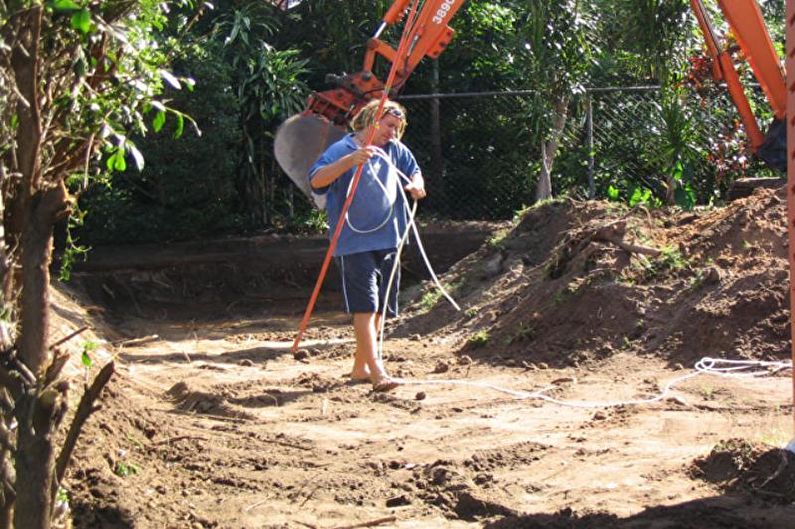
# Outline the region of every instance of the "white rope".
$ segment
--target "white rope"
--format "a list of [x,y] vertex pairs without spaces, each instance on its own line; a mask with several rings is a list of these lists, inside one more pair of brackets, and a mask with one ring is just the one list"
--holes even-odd
[[[659,395],[643,399],[634,399],[619,401],[585,401],[575,400],[567,401],[553,398],[544,393],[559,386],[549,386],[543,389],[532,392],[513,390],[499,386],[482,382],[453,379],[432,379],[420,380],[396,379],[406,385],[458,385],[483,388],[509,394],[520,400],[537,399],[567,407],[591,409],[648,404],[664,400],[675,386],[686,380],[702,375],[710,375],[731,378],[768,376],[784,369],[792,369],[792,362],[781,361],[777,362],[714,359],[709,357],[704,357],[695,364],[694,372],[673,379],[664,386]],[[759,370],[748,373],[738,373],[738,371],[755,367],[761,367],[768,368],[763,371]],[[729,364],[730,367],[715,367],[720,364]]]
[[[410,229],[414,234],[418,248],[428,271],[435,285],[443,295],[457,311],[461,311],[460,307],[443,286],[435,273],[425,250],[415,221],[416,209],[416,200],[414,200],[414,207],[409,210],[408,203],[408,198],[402,186],[397,186],[403,197],[404,206],[409,217],[409,221],[406,226],[406,231],[401,239],[401,244],[405,244]],[[395,169],[398,175],[403,178],[409,184],[412,180],[399,169],[386,155],[382,150],[381,155],[385,157],[386,161]]]
[[[386,319],[386,315],[391,289],[399,267],[402,251],[408,238],[410,226],[414,224],[418,201],[414,200],[409,216],[410,220],[397,248],[394,261],[387,284],[385,292],[385,298],[384,305],[382,309],[380,330],[378,328],[379,336],[377,346],[376,357],[378,361],[382,361],[383,353],[384,331]],[[397,298],[395,302],[397,306]]]
[[[392,218],[394,210],[394,202],[390,202],[390,206],[386,216],[382,222],[373,228],[369,229],[357,229],[350,220],[350,209],[346,212],[345,219],[346,224],[354,233],[361,234],[368,234],[376,232],[385,226]],[[363,172],[366,168],[368,173],[371,175],[373,179],[382,190],[388,201],[389,199],[389,193],[384,184],[378,177],[377,172],[372,169],[372,160],[367,160],[363,169]],[[346,194],[346,198],[351,192],[353,181],[353,179],[350,180]]]
[[[402,185],[397,185],[398,189],[402,196],[404,206],[408,215],[408,221],[404,232],[401,236],[396,252],[393,266],[391,270],[385,293],[385,298],[381,316],[381,322],[377,344],[376,357],[378,361],[382,361],[383,355],[384,329],[391,290],[400,262],[400,256],[410,233],[413,232],[421,255],[428,271],[432,278],[435,285],[446,299],[454,306],[456,310],[461,310],[459,306],[442,285],[434,271],[423,245],[415,222],[417,206],[417,201],[413,200],[412,208],[408,208],[408,198]],[[376,153],[381,157],[395,170],[399,177],[410,183],[412,180],[396,166],[386,152],[376,146]]]

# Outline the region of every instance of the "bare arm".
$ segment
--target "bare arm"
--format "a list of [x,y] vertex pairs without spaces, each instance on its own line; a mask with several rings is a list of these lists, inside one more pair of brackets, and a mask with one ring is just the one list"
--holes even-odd
[[347,171],[356,166],[364,163],[368,160],[375,154],[374,147],[363,147],[317,170],[311,179],[311,184],[312,188],[316,189],[325,187],[331,184]]
[[426,194],[424,179],[420,172],[416,172],[412,177],[412,181],[403,188],[410,193],[413,199],[418,200],[424,198]]

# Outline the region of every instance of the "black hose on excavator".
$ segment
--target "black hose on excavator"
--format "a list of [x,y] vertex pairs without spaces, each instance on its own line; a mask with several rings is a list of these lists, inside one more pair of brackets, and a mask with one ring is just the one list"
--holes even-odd
[[765,141],[757,150],[756,155],[766,163],[770,167],[783,173],[787,171],[787,134],[786,119],[774,119],[767,131]]

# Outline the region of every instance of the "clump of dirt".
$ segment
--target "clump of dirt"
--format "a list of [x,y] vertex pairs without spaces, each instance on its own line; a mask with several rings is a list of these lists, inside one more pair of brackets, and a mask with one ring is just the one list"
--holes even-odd
[[439,460],[431,464],[415,469],[409,483],[416,488],[416,495],[418,499],[442,511],[447,517],[471,521],[496,516],[512,516],[518,514],[514,510],[505,506],[506,501],[500,501],[500,495],[490,488],[494,477],[486,473],[479,473],[473,476],[470,470],[453,461]]
[[789,504],[795,502],[795,454],[783,449],[775,448],[759,443],[754,443],[741,439],[730,439],[717,444],[708,456],[695,461],[690,470],[692,476],[714,484],[724,491],[747,491],[766,500]]
[[[216,415],[240,418],[253,418],[248,414],[236,409],[228,401],[228,393],[216,390],[204,391],[192,389],[182,380],[170,388],[167,393],[177,409],[183,412]],[[278,405],[277,397],[266,393],[264,397],[256,401],[261,405]]]
[[513,355],[527,362],[543,362],[554,367],[573,366],[607,357],[619,351],[665,358],[669,363],[691,365],[703,356],[754,359],[783,359],[789,354],[789,328],[786,200],[784,190],[759,189],[754,195],[721,208],[695,211],[630,209],[608,202],[554,201],[528,210],[511,230],[495,235],[479,250],[454,266],[445,277],[445,285],[463,309],[458,313],[426,284],[413,294],[415,301],[395,332],[395,336],[434,333],[460,340],[462,352],[487,362]]
[[711,483],[720,484],[734,483],[739,477],[749,470],[755,460],[766,450],[763,445],[752,443],[744,439],[730,439],[718,443],[707,456],[696,460],[690,470],[692,476]]

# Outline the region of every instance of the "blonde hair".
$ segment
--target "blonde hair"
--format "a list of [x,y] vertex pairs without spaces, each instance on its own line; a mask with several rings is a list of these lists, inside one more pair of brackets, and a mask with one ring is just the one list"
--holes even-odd
[[[380,100],[374,99],[361,108],[353,118],[350,123],[351,128],[356,132],[361,131],[376,124],[376,114],[380,104]],[[387,99],[384,104],[383,112],[381,117],[390,114],[400,119],[400,124],[397,131],[397,139],[401,140],[407,124],[407,116],[406,109],[398,103]]]

